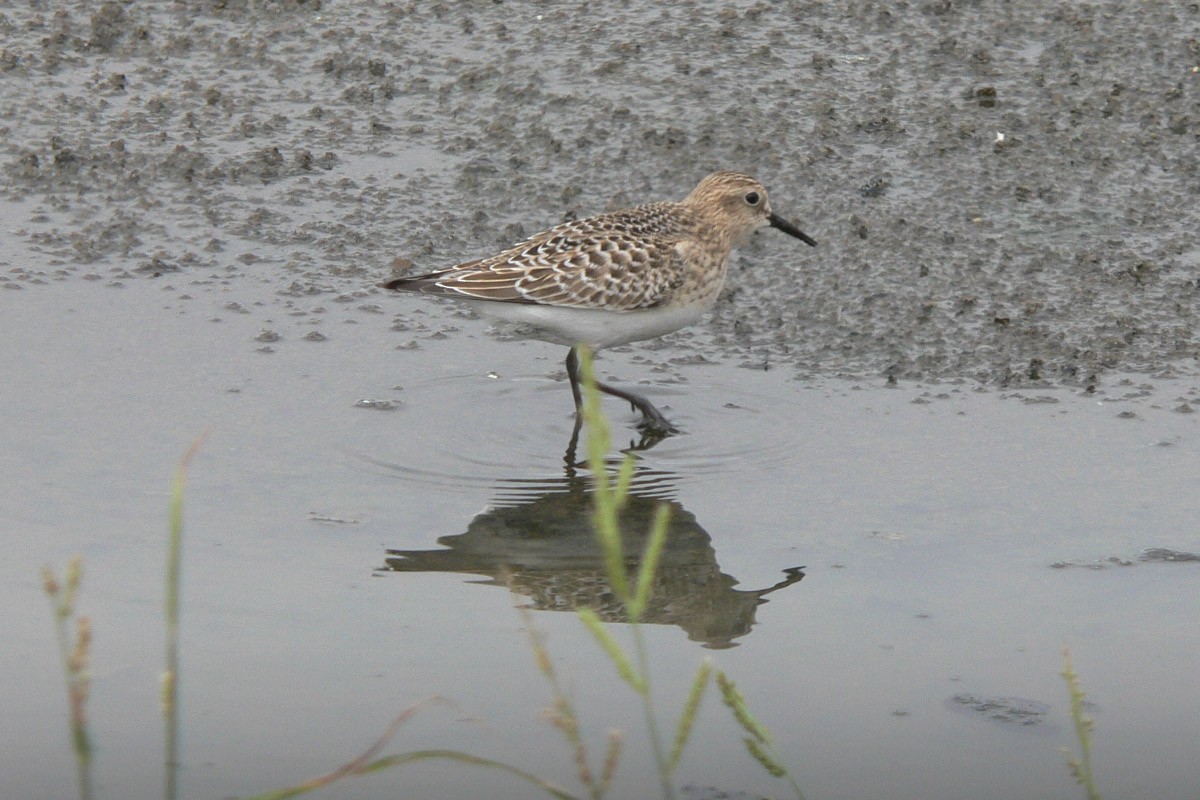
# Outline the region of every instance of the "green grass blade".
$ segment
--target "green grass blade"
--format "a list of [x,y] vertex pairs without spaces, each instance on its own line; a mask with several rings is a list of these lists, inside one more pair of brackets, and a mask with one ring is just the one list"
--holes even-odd
[[81,556],[76,555],[69,561],[64,580],[65,588],[62,602],[64,615],[69,616],[74,613],[74,605],[77,594],[82,581],[83,571],[83,561]]
[[640,620],[647,606],[651,596],[655,577],[665,546],[668,528],[670,509],[667,504],[661,504],[657,507],[650,536],[642,556],[633,598],[627,605],[631,621],[636,622]]
[[624,507],[628,498],[633,476],[635,469],[635,461],[632,454],[627,453],[622,461],[617,473],[614,494],[618,510]]
[[771,745],[771,738],[769,732],[753,716],[747,706],[743,697],[737,689],[735,684],[724,672],[719,670],[716,677],[725,705],[729,707],[740,726],[757,741],[762,744]]
[[184,525],[184,493],[188,466],[206,437],[206,432],[193,441],[177,467],[172,484],[169,508],[169,532],[165,600],[165,631],[166,635],[164,672],[161,677],[161,704],[165,722],[165,777],[164,798],[174,800],[178,797],[179,737],[179,632],[182,544]]
[[524,605],[517,608],[525,623],[526,629],[537,667],[549,684],[553,693],[553,707],[547,710],[547,718],[551,725],[561,732],[571,748],[580,782],[589,790],[590,797],[602,796],[603,791],[596,782],[589,760],[586,745],[580,730],[580,723],[572,703],[560,684],[542,634],[535,626],[531,611]]
[[1064,646],[1064,669],[1061,674],[1067,682],[1070,699],[1070,712],[1076,736],[1080,746],[1080,757],[1076,758],[1066,751],[1068,767],[1077,783],[1084,787],[1088,800],[1100,800],[1100,795],[1095,785],[1091,762],[1091,741],[1094,728],[1094,721],[1082,712],[1085,695],[1071,661],[1069,649]]
[[[86,710],[90,685],[91,634],[89,617],[75,617],[75,601],[82,581],[83,569],[81,556],[74,556],[69,563],[63,583],[59,582],[53,571],[47,565],[42,568],[43,589],[51,601],[54,616],[55,632],[67,688],[72,749],[75,756],[77,776],[81,800],[91,800],[94,794],[91,767],[94,752],[88,727]],[[75,618],[75,635],[73,643],[69,623]]]
[[611,497],[602,498],[597,494],[595,501],[594,521],[598,540],[601,546],[606,576],[616,596],[628,608],[633,600],[621,537],[616,521],[615,502]]
[[702,700],[709,684],[712,668],[712,660],[707,658],[702,661],[689,691],[677,728],[672,750],[669,756],[667,766],[669,772],[673,772],[677,766],[688,741]]
[[256,794],[243,800],[285,800],[315,791],[347,777],[364,775],[424,760],[446,760],[503,771],[528,782],[541,789],[551,796],[560,800],[578,800],[575,796],[554,784],[528,772],[504,763],[454,750],[435,749],[415,751],[377,758],[377,754],[395,735],[401,726],[425,706],[432,703],[446,703],[440,697],[433,697],[411,706],[396,717],[380,737],[358,757],[328,773],[293,786]]
[[623,734],[618,730],[610,730],[609,735],[609,742],[598,788],[599,794],[604,795],[611,786],[618,765],[623,743]]
[[576,796],[556,785],[526,771],[501,762],[458,751],[432,749],[404,753],[388,756],[358,766],[352,771],[338,774],[334,777],[325,776],[295,786],[254,795],[243,800],[284,800],[303,795],[324,787],[336,780],[349,775],[363,775],[402,766],[406,764],[429,760],[447,760],[501,771],[526,781],[557,800],[578,800]]
[[588,427],[587,440],[588,465],[598,483],[604,483],[596,489],[606,491],[610,488],[607,480],[599,481],[602,476],[606,477],[605,460],[611,441],[609,424],[602,411],[600,393],[595,381],[592,353],[588,347],[581,345],[577,347],[584,402],[583,415]]
[[577,349],[584,394],[584,418],[587,424],[588,464],[595,484],[593,520],[604,557],[605,568],[611,587],[619,599],[628,606],[632,597],[617,516],[621,500],[609,477],[605,460],[611,441],[608,423],[602,412],[599,392],[596,386],[590,349],[581,345]]
[[750,755],[774,777],[787,779],[797,799],[804,800],[804,796],[798,785],[772,751],[774,749],[771,737],[766,728],[754,718],[733,681],[726,676],[724,672],[718,670],[716,676],[724,704],[729,707],[740,726],[750,735],[743,740]]
[[744,742],[751,756],[769,773],[774,777],[781,778],[787,774],[786,769],[776,761],[765,749],[763,744],[754,738],[746,737]]
[[646,691],[646,682],[635,670],[632,664],[620,646],[607,630],[597,614],[591,609],[582,608],[578,610],[577,614],[608,656],[621,678],[640,694],[644,695]]

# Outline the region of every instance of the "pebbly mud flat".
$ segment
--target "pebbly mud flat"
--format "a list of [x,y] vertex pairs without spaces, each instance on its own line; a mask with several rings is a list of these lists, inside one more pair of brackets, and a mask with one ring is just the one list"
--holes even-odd
[[30,3],[0,11],[0,155],[6,236],[0,285],[15,290],[57,280],[172,280],[176,285],[220,287],[220,299],[259,314],[299,298],[337,299],[354,309],[398,314],[372,286],[399,256],[427,269],[483,255],[561,220],[626,204],[681,197],[699,177],[716,168],[744,169],[769,185],[778,211],[804,225],[823,246],[811,253],[758,238],[736,255],[726,293],[710,323],[642,347],[667,351],[705,347],[708,357],[811,375],[970,380],[986,385],[1089,385],[1110,372],[1189,373],[1195,369],[1200,298],[1200,146],[1200,47],[1190,35],[1196,13],[1183,4],[1095,5],[1065,8],[1025,1],[997,7],[939,0],[913,3],[735,3],[668,10],[633,4],[396,3],[374,6],[312,2]]

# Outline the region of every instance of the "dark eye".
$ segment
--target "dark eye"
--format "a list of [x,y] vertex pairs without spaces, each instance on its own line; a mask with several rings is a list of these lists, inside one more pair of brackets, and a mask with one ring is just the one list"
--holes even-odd
[[758,192],[751,191],[746,194],[744,198],[746,203],[752,206],[756,206],[760,203],[761,197]]

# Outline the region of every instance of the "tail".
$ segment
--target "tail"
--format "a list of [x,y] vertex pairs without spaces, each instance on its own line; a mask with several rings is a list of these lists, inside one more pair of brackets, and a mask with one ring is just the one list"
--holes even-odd
[[436,283],[446,276],[441,272],[434,272],[421,275],[401,277],[377,284],[378,287],[393,291],[399,291],[441,295],[452,294],[458,294],[457,292],[449,291]]

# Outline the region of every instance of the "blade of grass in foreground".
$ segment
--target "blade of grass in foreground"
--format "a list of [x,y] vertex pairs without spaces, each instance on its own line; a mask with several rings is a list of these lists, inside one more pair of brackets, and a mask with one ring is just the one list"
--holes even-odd
[[[554,705],[548,710],[547,717],[551,724],[562,733],[571,748],[579,779],[591,798],[602,797],[615,772],[621,747],[611,739],[601,778],[598,782],[590,763],[585,741],[580,728],[580,723],[569,695],[565,692],[558,678],[553,662],[545,645],[544,635],[535,627],[531,611],[525,606],[518,606],[518,611],[523,618],[536,665],[551,687]],[[510,581],[510,591],[515,591]]]
[[607,470],[605,460],[611,441],[608,422],[602,411],[599,391],[595,382],[591,350],[579,345],[578,352],[580,368],[583,378],[584,407],[583,414],[587,427],[587,462],[593,477],[595,498],[593,520],[604,557],[605,570],[614,593],[628,608],[632,595],[626,568],[617,514],[625,499],[620,492],[622,487],[627,490],[633,474],[632,456],[628,456],[619,471],[615,485]]
[[575,613],[593,635],[613,664],[621,678],[637,692],[643,695],[646,691],[646,684],[644,678],[636,672],[632,664],[618,643],[607,630],[595,611],[589,608],[579,608]]
[[682,713],[677,728],[674,744],[668,760],[668,769],[673,772],[677,766],[689,738],[704,694],[710,681],[712,666],[711,659],[706,658],[701,663],[691,687]]
[[161,703],[165,724],[165,777],[164,798],[174,800],[178,797],[179,733],[179,622],[182,539],[184,523],[183,504],[187,468],[206,437],[205,432],[193,442],[179,463],[172,484],[169,512],[169,534],[165,607],[166,650],[164,671],[161,678]]
[[71,642],[69,624],[75,613],[75,599],[83,577],[82,558],[76,555],[70,561],[62,584],[48,565],[42,569],[43,587],[53,606],[56,634],[68,692],[72,747],[75,756],[81,800],[90,800],[93,796],[91,769],[93,753],[86,715],[86,705],[89,693],[90,677],[89,671],[91,635],[89,617],[76,618],[75,642]]
[[662,504],[656,508],[650,536],[643,553],[634,591],[634,596],[627,606],[631,621],[635,623],[639,622],[649,602],[658,567],[666,542],[670,512],[669,506]]
[[1091,738],[1094,728],[1093,720],[1082,712],[1085,694],[1082,689],[1077,675],[1073,669],[1069,649],[1064,646],[1064,669],[1061,674],[1067,682],[1070,698],[1070,711],[1076,736],[1081,748],[1080,758],[1076,758],[1064,749],[1069,769],[1077,782],[1084,787],[1088,800],[1100,800],[1100,795],[1095,785],[1091,765]]
[[768,773],[777,778],[786,778],[798,800],[805,800],[797,783],[773,752],[773,744],[769,731],[752,715],[736,685],[723,671],[718,670],[716,676],[718,686],[725,704],[732,712],[736,720],[746,733],[751,734],[744,739],[748,752]]
[[502,771],[528,782],[558,800],[579,800],[574,796],[553,784],[521,769],[493,760],[453,750],[435,749],[416,751],[377,758],[377,754],[395,734],[402,725],[425,704],[439,700],[432,698],[407,709],[395,718],[386,731],[361,755],[330,772],[294,786],[258,794],[243,800],[287,800],[326,787],[334,782],[350,776],[360,776],[410,763],[428,760],[448,760]]
[[659,730],[653,699],[647,652],[639,621],[649,599],[658,562],[665,544],[668,517],[660,508],[644,555],[637,586],[631,588],[618,520],[618,512],[627,500],[634,470],[632,455],[627,455],[614,480],[608,473],[605,458],[611,444],[610,429],[602,410],[589,347],[581,345],[577,349],[583,381],[584,403],[584,419],[588,426],[588,466],[594,477],[594,523],[596,535],[604,554],[606,576],[615,594],[626,607],[637,666],[636,670],[594,613],[583,609],[577,611],[580,619],[592,632],[622,676],[638,695],[642,703],[650,745],[654,756],[664,800],[675,800],[667,754]]

